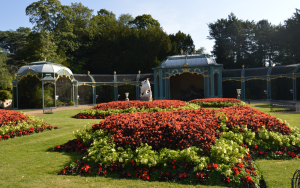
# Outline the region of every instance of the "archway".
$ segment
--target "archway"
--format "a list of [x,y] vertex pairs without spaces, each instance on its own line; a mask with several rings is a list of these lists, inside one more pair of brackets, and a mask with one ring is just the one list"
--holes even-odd
[[183,74],[171,76],[170,81],[170,99],[175,100],[179,100],[188,101],[194,99],[204,98],[204,79],[203,75],[194,74],[188,73],[183,73]]

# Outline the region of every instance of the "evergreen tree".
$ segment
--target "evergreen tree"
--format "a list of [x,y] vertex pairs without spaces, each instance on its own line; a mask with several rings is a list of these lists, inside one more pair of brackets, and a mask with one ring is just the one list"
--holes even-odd
[[0,90],[10,90],[12,89],[12,85],[11,80],[12,82],[12,77],[8,70],[6,65],[7,57],[7,53],[3,52],[0,46]]

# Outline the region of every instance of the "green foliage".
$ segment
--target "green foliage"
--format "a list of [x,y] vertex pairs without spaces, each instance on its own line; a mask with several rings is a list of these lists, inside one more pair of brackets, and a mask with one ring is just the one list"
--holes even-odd
[[175,34],[171,34],[169,35],[172,45],[172,52],[175,54],[172,54],[172,55],[180,53],[181,49],[183,50],[184,54],[189,54],[193,52],[195,48],[195,46],[191,37],[189,34],[187,35],[184,33],[180,31],[179,31],[174,35]]
[[12,88],[12,84],[11,82],[13,79],[7,68],[6,63],[7,59],[7,55],[6,53],[2,53],[1,50],[2,50],[0,46],[0,90],[11,90]]
[[11,91],[4,90],[0,90],[0,101],[3,100],[8,99],[12,99],[12,95]]
[[125,109],[109,109],[105,111],[106,110],[91,110],[89,109],[80,111],[81,114],[92,115],[101,115],[105,116],[115,114],[127,113],[140,112],[158,112],[167,111],[171,111],[179,109],[184,109],[182,110],[191,109],[197,109],[201,108],[197,105],[192,103],[190,103],[186,106],[185,106],[177,108],[172,108],[174,107],[162,109],[158,107],[153,108],[149,108],[145,109],[144,106],[142,109],[134,107],[132,107]]
[[233,13],[229,14],[227,19],[219,19],[216,21],[208,24],[209,30],[209,34],[208,39],[216,41],[212,53],[217,57],[216,61],[223,64],[225,69],[241,68],[243,64],[246,68],[272,66],[276,64],[279,65],[283,65],[294,64],[300,60],[300,56],[298,52],[300,42],[300,38],[297,32],[300,28],[300,24],[299,20],[300,16],[300,10],[296,8],[296,11],[292,17],[284,21],[284,25],[280,24],[276,26],[271,24],[268,20],[261,20],[257,22],[246,20],[246,21],[238,19]]
[[129,24],[131,24],[135,26],[136,28],[141,29],[159,28],[160,28],[160,23],[156,20],[153,18],[151,17],[153,16],[146,14],[144,14],[140,16],[136,16],[134,20],[129,22]]

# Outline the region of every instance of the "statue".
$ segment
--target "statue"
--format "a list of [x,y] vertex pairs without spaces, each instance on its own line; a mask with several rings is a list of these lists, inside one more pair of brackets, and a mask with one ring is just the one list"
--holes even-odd
[[152,93],[150,84],[149,79],[148,77],[146,81],[145,79],[142,83],[141,81],[142,86],[140,86],[140,100],[143,101],[152,101]]

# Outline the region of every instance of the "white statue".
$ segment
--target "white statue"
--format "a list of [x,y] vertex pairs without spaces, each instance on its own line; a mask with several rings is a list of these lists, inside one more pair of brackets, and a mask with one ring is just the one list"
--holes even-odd
[[149,79],[148,77],[146,81],[145,79],[142,83],[141,81],[142,86],[140,86],[140,100],[143,101],[152,101],[152,93],[150,84]]

